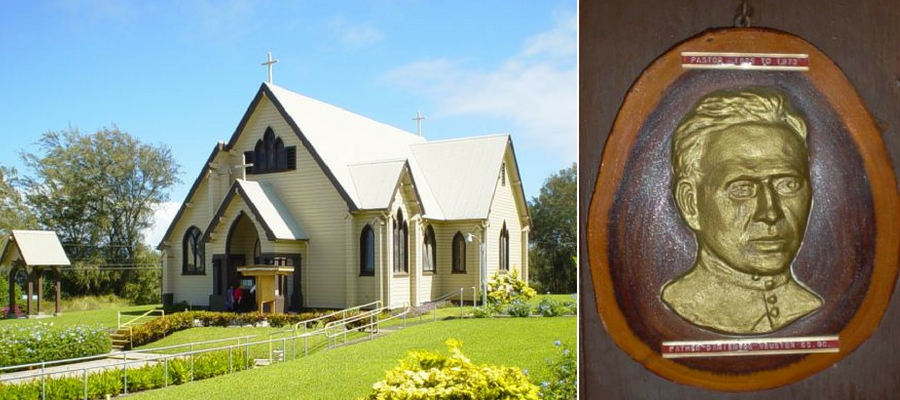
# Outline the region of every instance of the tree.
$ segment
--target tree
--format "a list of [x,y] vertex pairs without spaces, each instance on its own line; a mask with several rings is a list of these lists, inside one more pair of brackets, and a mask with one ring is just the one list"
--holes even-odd
[[[22,153],[26,164],[33,174],[24,180],[27,201],[38,222],[43,228],[56,231],[74,264],[85,265],[129,266],[135,264],[144,231],[152,225],[153,206],[168,200],[168,189],[179,181],[177,177],[179,167],[167,146],[145,144],[114,126],[102,129],[93,134],[82,134],[77,129],[45,133],[38,142],[39,153]],[[126,284],[137,280],[139,273],[135,271],[125,271],[114,278],[102,279],[103,273],[94,281],[96,290],[121,294]],[[64,279],[64,285],[71,289],[84,289],[83,285]]]
[[564,293],[574,293],[577,289],[577,271],[576,252],[577,230],[577,166],[574,162],[570,167],[561,170],[546,179],[538,197],[532,199],[529,203],[533,224],[529,254],[532,284],[541,292]]
[[37,226],[36,220],[26,205],[22,196],[17,187],[19,183],[17,172],[14,168],[9,168],[0,166],[0,238],[5,237],[11,230],[18,229],[31,229]]

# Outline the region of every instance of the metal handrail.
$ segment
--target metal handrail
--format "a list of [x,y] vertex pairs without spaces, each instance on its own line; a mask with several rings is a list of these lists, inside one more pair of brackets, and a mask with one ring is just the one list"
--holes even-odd
[[140,319],[148,316],[153,313],[159,312],[161,313],[160,317],[165,317],[165,311],[162,309],[153,309],[149,310],[143,314],[130,320],[125,323],[121,323],[121,311],[117,311],[117,330],[128,326]]
[[43,371],[47,366],[72,364],[78,362],[121,357],[124,358],[131,354],[143,354],[151,351],[165,350],[182,347],[189,347],[195,345],[200,345],[237,340],[242,340],[249,341],[249,339],[258,335],[247,335],[233,338],[218,339],[191,343],[144,349],[119,352],[115,353],[107,353],[98,355],[58,360],[45,361],[35,363],[14,365],[12,366],[0,367],[0,381],[3,381],[2,372],[12,370],[22,370],[34,367],[40,367]]
[[298,330],[301,324],[303,324],[305,328],[309,323],[329,318],[334,316],[338,314],[343,314],[341,319],[345,318],[346,312],[354,311],[370,306],[376,306],[373,308],[381,308],[383,304],[381,300],[377,300],[372,302],[345,309],[339,310],[326,315],[298,322],[294,326],[294,331]]
[[[324,345],[329,348],[331,339],[339,334],[330,336],[328,330],[369,317],[370,323],[354,327],[354,329],[375,328],[370,330],[370,340],[375,338],[376,329],[382,323],[402,317],[406,326],[406,316],[410,311],[410,306],[407,301],[404,305],[405,309],[400,313],[384,319],[380,319],[380,314],[386,310],[396,309],[401,307],[381,307],[335,321],[322,328],[288,337],[264,340],[251,343],[249,339],[257,335],[251,335],[235,338],[221,339],[122,352],[122,363],[114,365],[126,372],[129,364],[156,362],[165,364],[165,380],[164,387],[168,387],[169,381],[168,363],[170,359],[180,358],[184,359],[191,358],[190,380],[194,381],[194,355],[218,351],[228,351],[229,368],[227,373],[234,373],[233,354],[235,349],[241,350],[246,357],[246,365],[243,369],[249,369],[251,357],[250,346],[269,344],[270,350],[269,355],[270,361],[276,361],[272,355],[272,348],[277,342],[281,341],[282,361],[287,361],[287,341],[291,340],[291,359],[297,359],[296,340],[304,339],[304,355],[308,355],[306,344],[309,338],[319,335],[325,335]],[[14,377],[0,375],[0,383],[7,381],[41,381],[42,398],[46,395],[46,381],[48,376],[56,374],[77,375],[80,371],[83,382],[83,398],[88,399],[88,371],[109,368],[109,365],[86,366],[63,371],[46,371],[43,367],[48,363],[39,363],[31,366],[43,365],[41,370],[36,370],[31,375]],[[206,349],[194,349],[196,345],[230,341],[237,340],[237,344]],[[148,352],[169,349],[189,346],[189,351],[168,354]],[[123,393],[128,394],[128,374],[123,374]],[[127,354],[143,353],[146,357],[129,360]],[[101,356],[83,357],[79,359],[108,358],[108,354]],[[57,360],[55,363],[60,363],[80,359]],[[5,368],[20,368],[29,365],[19,365]],[[343,336],[346,344],[346,329]],[[243,344],[240,339],[245,339]]]

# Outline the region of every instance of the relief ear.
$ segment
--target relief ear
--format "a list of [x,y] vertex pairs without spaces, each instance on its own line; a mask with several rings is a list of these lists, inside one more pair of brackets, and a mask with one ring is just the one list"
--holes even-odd
[[681,179],[676,183],[675,194],[675,201],[682,217],[691,230],[696,231],[700,230],[699,218],[697,210],[697,200],[695,186],[691,180],[687,179]]

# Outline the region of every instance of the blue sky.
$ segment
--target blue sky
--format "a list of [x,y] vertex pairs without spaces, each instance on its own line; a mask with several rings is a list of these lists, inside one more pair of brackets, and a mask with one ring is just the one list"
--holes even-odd
[[0,0],[0,164],[25,172],[19,153],[23,150],[33,151],[41,133],[75,127],[86,133],[114,124],[144,141],[169,145],[181,167],[181,184],[172,189],[171,202],[158,211],[159,226],[148,234],[148,242],[156,243],[217,141],[228,140],[267,73],[262,63],[269,48],[280,62],[274,69],[275,84],[412,132],[416,129],[412,118],[419,109],[425,116],[424,133],[431,140],[505,132],[512,134],[527,197],[536,196],[546,176],[573,163],[577,153],[576,0],[525,1],[292,1],[198,0],[170,1],[64,0],[32,1]]

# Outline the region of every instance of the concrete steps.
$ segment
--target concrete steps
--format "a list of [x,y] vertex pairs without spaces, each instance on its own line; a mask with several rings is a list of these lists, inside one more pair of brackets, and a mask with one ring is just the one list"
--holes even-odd
[[130,330],[126,328],[121,328],[110,334],[110,336],[112,343],[112,350],[126,350],[130,349],[131,345],[130,334]]

